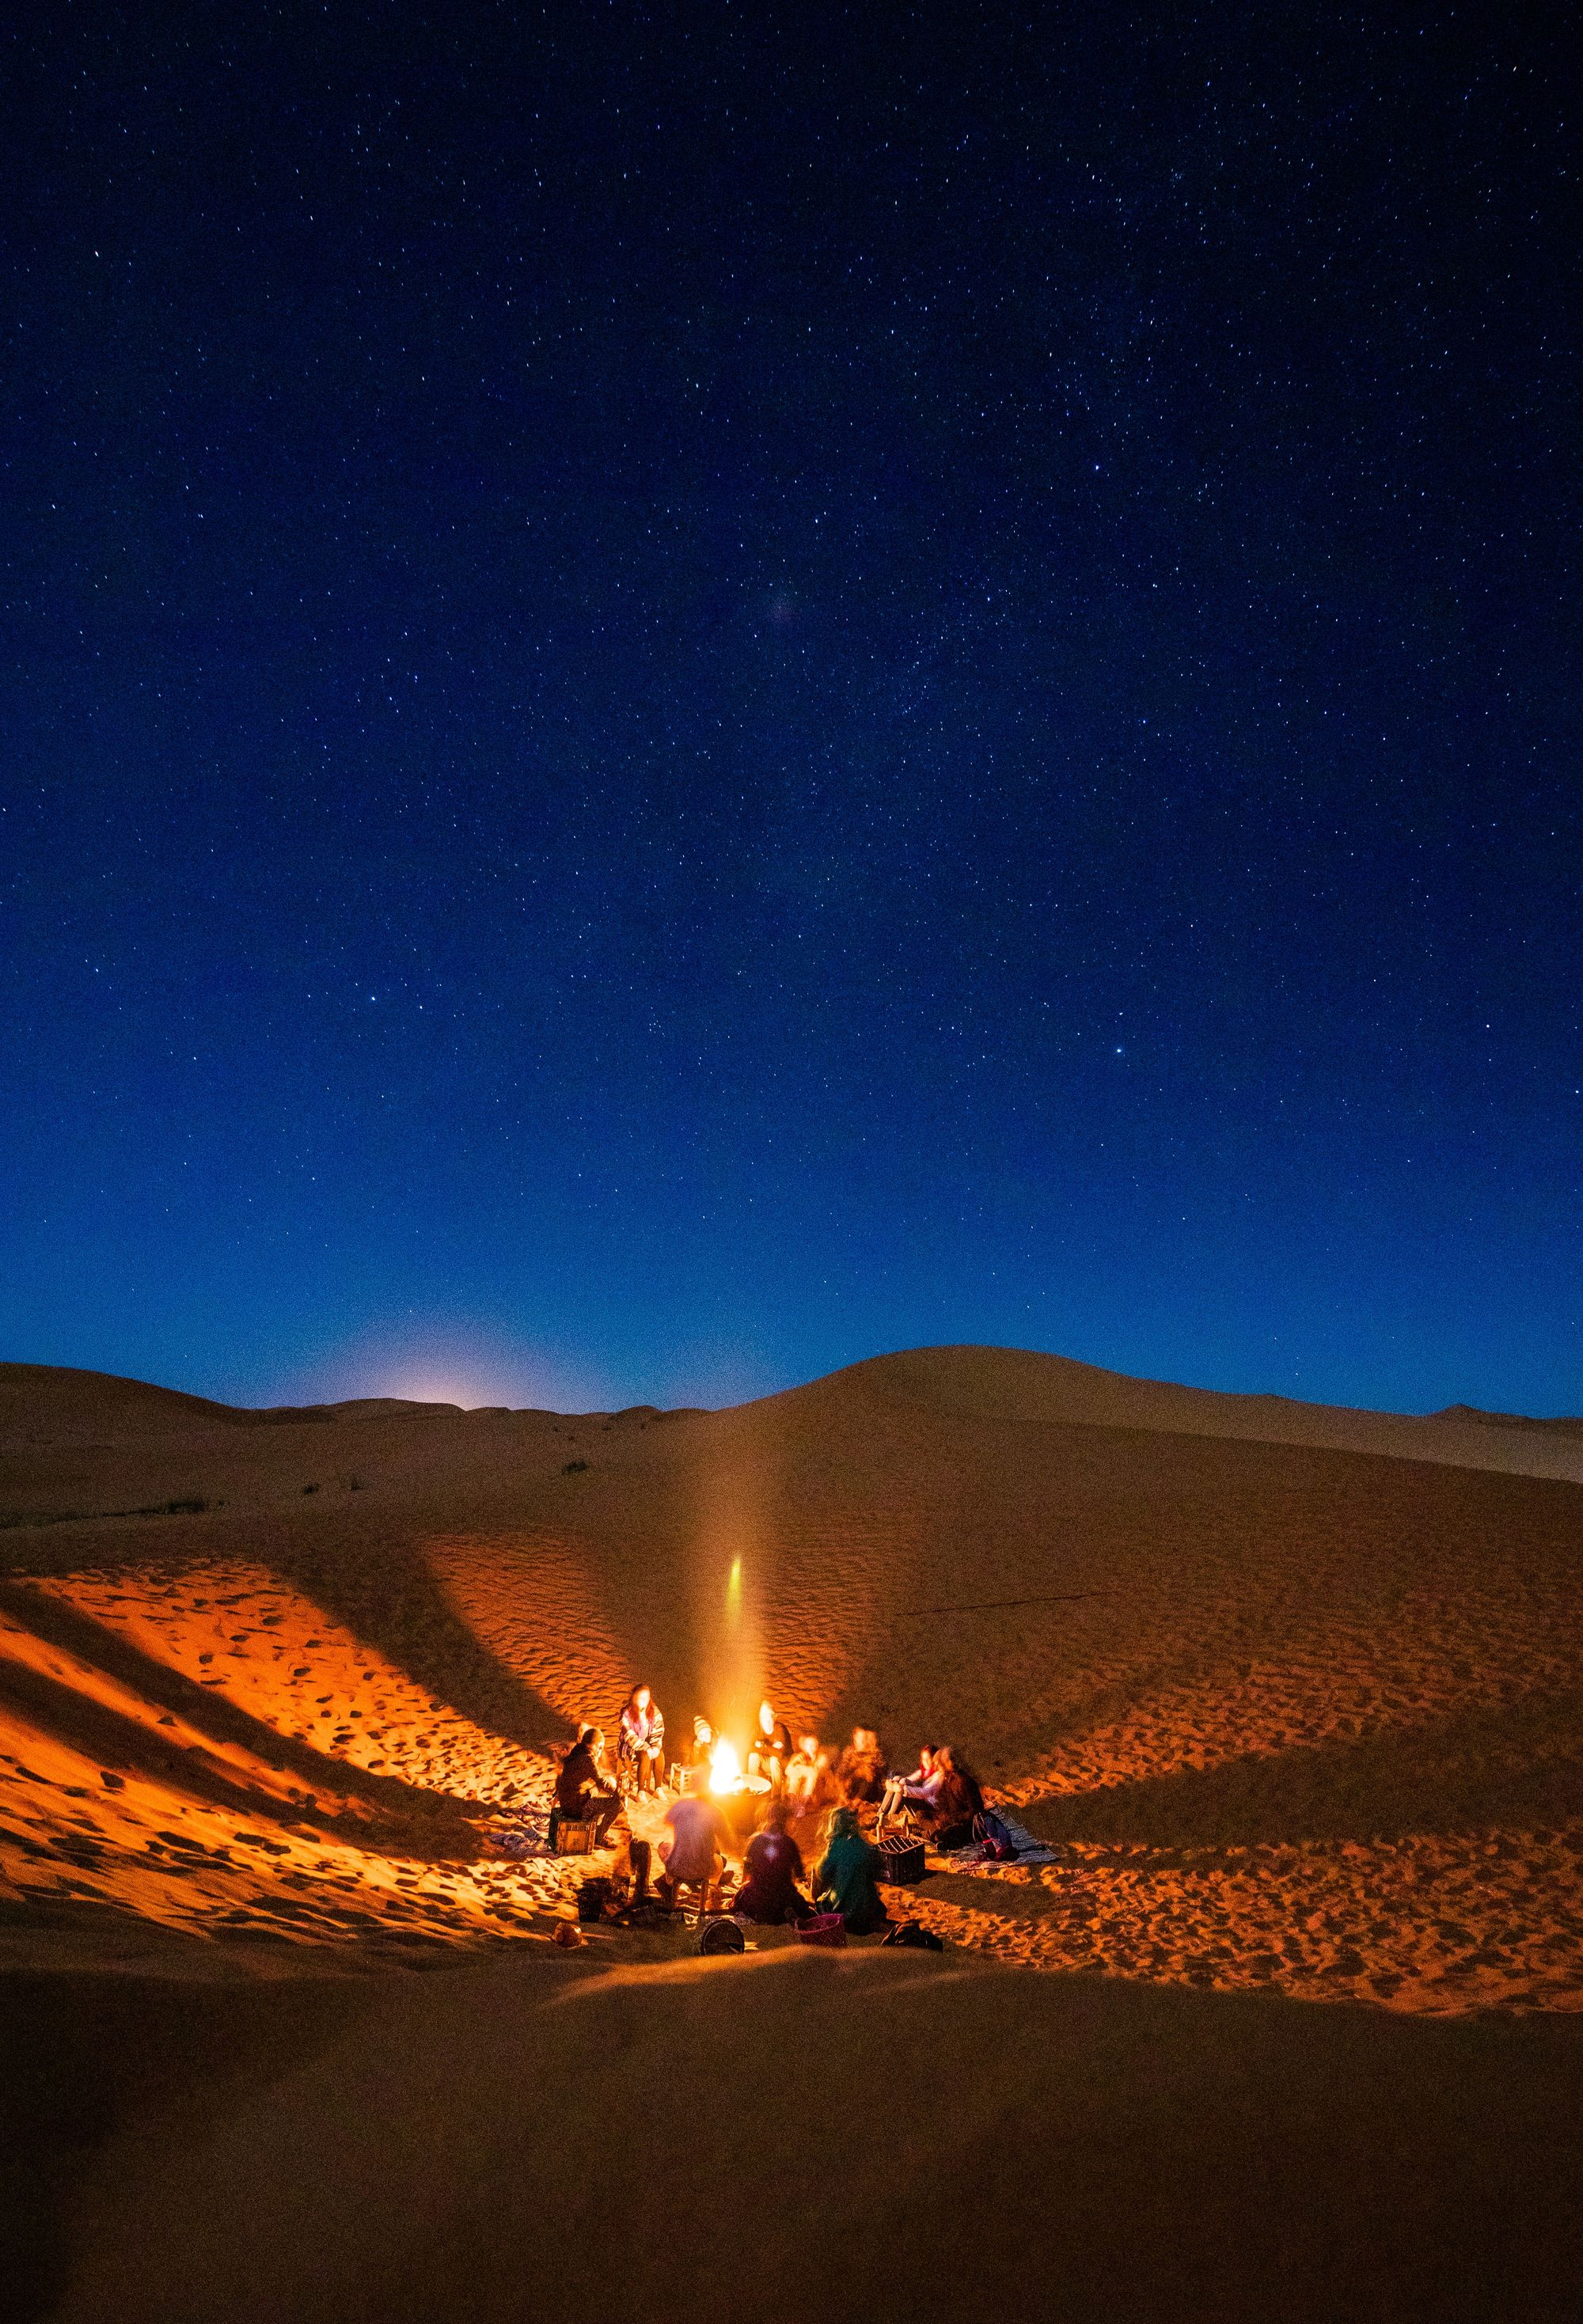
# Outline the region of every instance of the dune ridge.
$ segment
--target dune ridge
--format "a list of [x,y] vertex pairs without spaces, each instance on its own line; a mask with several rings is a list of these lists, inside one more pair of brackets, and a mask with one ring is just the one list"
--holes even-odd
[[35,1366],[0,1369],[0,1945],[26,1960],[68,1921],[137,1951],[153,1928],[279,1967],[542,1941],[566,1902],[567,1868],[499,1856],[499,1814],[544,1802],[556,1745],[583,1714],[612,1721],[626,1683],[648,1677],[674,1723],[723,1701],[725,1577],[740,1559],[761,1675],[788,1716],[834,1734],[861,1717],[878,1725],[896,1757],[949,1736],[1060,1860],[1040,1869],[931,1880],[920,1908],[948,1935],[1008,1963],[1457,2013],[1489,2006],[1573,2010],[1583,1997],[1578,1861],[1583,1821],[1583,1508],[1569,1425],[1357,1414],[1134,1382],[1053,1357],[958,1347],[872,1360],[799,1389],[719,1413],[560,1415],[366,1404],[304,1416],[243,1414],[172,1391]]
[[[1275,1443],[1304,1443],[1580,1480],[1563,1439],[1583,1439],[1583,1415],[1532,1417],[1455,1404],[1423,1416],[1311,1403],[1281,1395],[1212,1390],[1130,1376],[1058,1355],[966,1343],[921,1349],[862,1360],[813,1382],[754,1401],[764,1406],[849,1384],[903,1400],[916,1394],[937,1409],[955,1404],[983,1417],[1029,1423],[1142,1426]],[[70,1368],[0,1362],[0,1445],[59,1443],[78,1435],[104,1443],[146,1433],[173,1436],[185,1425],[247,1428],[453,1416],[514,1416],[605,1425],[708,1416],[695,1406],[668,1411],[643,1404],[612,1414],[561,1415],[375,1397],[304,1406],[237,1406],[143,1381]]]

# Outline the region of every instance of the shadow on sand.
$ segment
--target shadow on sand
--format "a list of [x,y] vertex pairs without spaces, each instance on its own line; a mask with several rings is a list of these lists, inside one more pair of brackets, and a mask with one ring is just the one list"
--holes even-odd
[[1046,1840],[1140,1841],[1166,1846],[1217,1846],[1326,1840],[1384,1841],[1497,1827],[1531,1831],[1583,1815],[1583,1691],[1538,1693],[1504,1704],[1363,1738],[1264,1754],[1247,1754],[1209,1768],[1186,1768],[1141,1781],[1045,1797],[1017,1811],[1029,1829]]
[[[0,1583],[0,1606],[35,1636],[67,1651],[217,1744],[239,1748],[300,1783],[300,1797],[287,1801],[177,1744],[165,1745],[146,1725],[65,1683],[17,1663],[0,1663],[0,1700],[12,1703],[38,1727],[92,1757],[115,1774],[143,1774],[212,1804],[259,1819],[310,1823],[366,1847],[400,1841],[402,1851],[437,1860],[472,1860],[480,1853],[463,1804],[452,1797],[326,1756],[236,1707],[221,1691],[204,1688],[86,1614],[43,1591]],[[365,1811],[352,1818],[318,1805],[319,1793],[356,1801]]]

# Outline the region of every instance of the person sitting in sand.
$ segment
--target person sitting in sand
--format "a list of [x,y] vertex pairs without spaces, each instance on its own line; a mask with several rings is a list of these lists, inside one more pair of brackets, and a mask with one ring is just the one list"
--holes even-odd
[[759,1707],[757,1732],[747,1748],[746,1771],[749,1776],[760,1776],[768,1782],[773,1791],[779,1792],[783,1783],[786,1768],[792,1755],[792,1737],[784,1722],[776,1719],[772,1703],[766,1699]]
[[621,1714],[618,1744],[618,1764],[625,1784],[639,1794],[657,1792],[662,1781],[664,1733],[664,1720],[648,1684],[634,1686]]
[[919,1765],[910,1775],[891,1775],[887,1776],[876,1829],[883,1830],[887,1821],[910,1807],[919,1813],[920,1821],[931,1821],[935,1799],[945,1779],[945,1771],[938,1766],[935,1747],[926,1745],[921,1748]]
[[797,1738],[797,1745],[787,1764],[785,1775],[785,1791],[795,1812],[810,1813],[834,1802],[837,1787],[830,1755],[812,1733]]
[[846,1805],[833,1810],[829,1821],[825,1850],[813,1877],[814,1902],[819,1910],[839,1913],[848,1932],[859,1935],[871,1933],[887,1923],[889,1916],[875,1880],[881,1852],[862,1835],[855,1808]]
[[859,1727],[854,1729],[851,1744],[842,1752],[837,1771],[841,1797],[849,1805],[876,1803],[884,1798],[886,1773],[884,1760],[875,1731]]
[[733,1911],[761,1925],[777,1925],[807,1918],[812,1909],[797,1885],[805,1875],[801,1852],[788,1832],[786,1806],[777,1800],[769,1810],[765,1825],[750,1841],[744,1860],[744,1884],[736,1899]]
[[609,1783],[601,1764],[605,1738],[601,1730],[590,1726],[581,1727],[576,1742],[565,1754],[556,1778],[551,1834],[552,1847],[560,1823],[569,1821],[590,1821],[597,1825],[595,1845],[601,1848],[607,1844],[610,1827],[622,1809],[619,1788]]
[[934,1846],[944,1850],[967,1847],[974,1835],[974,1821],[984,1810],[982,1791],[973,1772],[950,1746],[943,1746],[935,1756],[935,1766],[941,1775],[929,1816],[929,1838]]
[[697,1883],[707,1892],[722,1856],[734,1849],[733,1834],[719,1804],[708,1794],[686,1795],[673,1802],[665,1817],[670,1836],[660,1843],[663,1869],[659,1885],[668,1901],[673,1901],[680,1887]]

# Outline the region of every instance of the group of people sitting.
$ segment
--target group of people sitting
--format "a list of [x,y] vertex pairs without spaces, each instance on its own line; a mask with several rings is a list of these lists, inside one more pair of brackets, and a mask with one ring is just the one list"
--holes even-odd
[[[738,1821],[745,1803],[757,1825],[742,1850],[738,1823],[708,1787],[684,1784],[667,1810],[660,1888],[671,1899],[690,1886],[707,1895],[725,1861],[741,1853],[742,1878],[731,1911],[761,1925],[799,1923],[819,1914],[838,1914],[853,1934],[873,1933],[889,1919],[877,1880],[882,1853],[863,1830],[865,1812],[871,1810],[875,1840],[897,1821],[944,1849],[967,1846],[985,1812],[982,1793],[971,1770],[949,1746],[924,1747],[916,1767],[905,1775],[889,1773],[876,1731],[860,1726],[839,1752],[826,1749],[812,1733],[794,1738],[766,1700],[744,1758],[745,1791],[731,1796]],[[604,1731],[586,1725],[562,1759],[555,1788],[554,1820],[592,1823],[595,1846],[606,1846],[627,1797],[666,1791],[664,1720],[647,1684],[634,1687],[620,1717],[614,1773],[606,1768]],[[708,1721],[699,1716],[678,1766],[700,1771],[711,1769],[719,1741]],[[826,1812],[822,1851],[810,1875],[791,1824]]]

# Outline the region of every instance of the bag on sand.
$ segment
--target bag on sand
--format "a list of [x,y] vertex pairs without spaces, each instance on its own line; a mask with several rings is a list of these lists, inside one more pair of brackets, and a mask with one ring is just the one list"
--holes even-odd
[[1020,1853],[1017,1845],[1004,1821],[992,1811],[986,1809],[974,1818],[973,1830],[974,1837],[980,1843],[986,1859],[1004,1862],[1015,1860]]
[[943,1941],[937,1933],[925,1928],[917,1920],[907,1920],[893,1926],[883,1940],[883,1946],[940,1952],[944,1950]]

